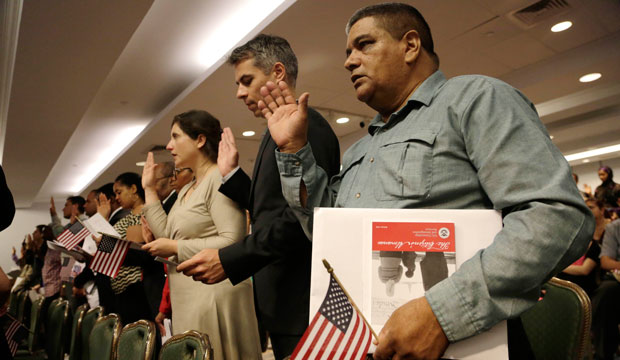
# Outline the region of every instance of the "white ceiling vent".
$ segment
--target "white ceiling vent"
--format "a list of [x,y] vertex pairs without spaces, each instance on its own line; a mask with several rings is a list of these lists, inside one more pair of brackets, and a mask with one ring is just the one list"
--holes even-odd
[[542,22],[559,14],[569,11],[571,7],[566,0],[541,0],[525,8],[511,12],[508,16],[511,20],[521,27],[525,29],[532,27]]

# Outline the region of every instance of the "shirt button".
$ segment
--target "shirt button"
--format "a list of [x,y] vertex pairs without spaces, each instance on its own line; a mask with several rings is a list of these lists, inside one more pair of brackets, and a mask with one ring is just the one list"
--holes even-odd
[[371,157],[370,160],[371,163],[374,162],[374,157]]
[[356,193],[355,196],[356,198],[360,198],[361,194],[360,193]]

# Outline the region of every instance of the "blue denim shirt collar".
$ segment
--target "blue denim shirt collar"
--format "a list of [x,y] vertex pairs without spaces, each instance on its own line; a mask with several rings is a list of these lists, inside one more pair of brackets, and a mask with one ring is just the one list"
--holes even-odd
[[[433,74],[423,81],[419,88],[414,91],[409,98],[406,105],[391,115],[388,121],[389,127],[405,118],[409,113],[413,104],[418,103],[428,106],[439,90],[446,81],[445,76],[440,69],[433,73]],[[385,125],[380,114],[377,114],[371,122],[368,128],[368,132],[372,137],[376,132],[377,130]]]

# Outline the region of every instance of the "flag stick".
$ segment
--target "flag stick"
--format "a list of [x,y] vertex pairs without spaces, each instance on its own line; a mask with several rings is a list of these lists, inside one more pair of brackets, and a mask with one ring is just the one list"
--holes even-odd
[[325,259],[321,259],[324,265],[327,270],[334,278],[347,297],[349,301],[353,307],[362,318],[372,333],[372,334],[376,341],[378,338],[375,332],[372,328],[371,326],[357,306],[349,294],[343,286],[336,275],[335,274],[333,269],[329,263]]
[[16,318],[11,315],[11,314],[7,312],[7,313],[4,314],[10,319],[18,322],[19,327],[25,328],[24,329],[28,332],[34,334],[34,331],[31,330],[27,327],[20,321]]

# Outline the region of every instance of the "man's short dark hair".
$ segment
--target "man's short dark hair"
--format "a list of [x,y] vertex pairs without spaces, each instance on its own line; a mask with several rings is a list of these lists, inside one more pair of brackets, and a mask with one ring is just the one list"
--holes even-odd
[[173,176],[175,168],[174,162],[170,161],[165,161],[167,162],[160,163],[158,164],[158,168],[162,177],[167,177],[165,178],[171,177]]
[[411,30],[416,30],[419,34],[422,46],[431,57],[437,66],[439,65],[439,57],[434,51],[434,45],[429,26],[419,11],[415,8],[407,4],[399,3],[383,3],[362,8],[356,11],[352,16],[348,22],[345,31],[347,35],[354,24],[363,18],[370,17],[374,18],[378,25],[389,33],[395,40],[400,40],[404,34]]
[[273,35],[259,34],[258,36],[233,50],[227,61],[231,65],[236,65],[242,61],[253,58],[254,60],[254,66],[262,70],[264,74],[269,74],[273,67],[277,62],[281,62],[285,68],[289,85],[295,87],[298,70],[298,64],[296,56],[287,40],[281,37]]
[[72,196],[66,199],[74,205],[78,204],[78,209],[79,213],[83,213],[85,209],[84,208],[85,202],[86,202],[84,198],[80,196]]
[[97,196],[102,193],[106,196],[106,198],[110,200],[114,199],[116,195],[113,188],[113,183],[107,183],[96,190],[97,192]]

